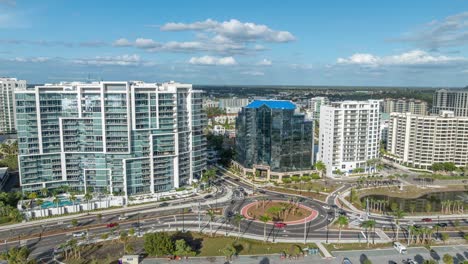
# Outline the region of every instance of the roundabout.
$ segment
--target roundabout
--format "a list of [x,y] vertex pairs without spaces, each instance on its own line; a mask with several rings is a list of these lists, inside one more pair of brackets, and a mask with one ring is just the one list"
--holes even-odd
[[244,206],[240,211],[245,219],[257,222],[264,222],[266,219],[269,224],[280,222],[289,225],[303,224],[312,221],[317,218],[319,214],[318,211],[297,202],[281,200],[264,200],[260,201],[254,201]]

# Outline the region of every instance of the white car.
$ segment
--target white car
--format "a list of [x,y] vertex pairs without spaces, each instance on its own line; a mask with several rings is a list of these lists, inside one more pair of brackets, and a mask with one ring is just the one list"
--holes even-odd
[[321,206],[326,210],[330,210],[330,207],[326,205]]
[[87,233],[84,231],[80,231],[82,232],[77,232],[73,233],[73,237],[80,238],[86,236]]
[[118,219],[119,221],[128,219],[128,217],[126,216],[122,216],[124,215],[118,217]]

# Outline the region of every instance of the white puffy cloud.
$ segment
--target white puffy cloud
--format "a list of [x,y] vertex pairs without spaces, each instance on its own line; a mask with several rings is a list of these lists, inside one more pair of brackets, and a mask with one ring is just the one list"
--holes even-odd
[[27,57],[29,58],[21,57],[16,57],[12,59],[9,60],[15,62],[20,62],[37,63],[41,63],[45,62],[50,61],[50,58],[46,57]]
[[279,31],[271,29],[268,26],[249,22],[242,22],[236,19],[232,19],[228,21],[219,22],[211,19],[206,19],[208,20],[191,23],[168,23],[160,27],[161,30],[166,31],[207,31],[215,34],[215,38],[220,39],[230,39],[234,41],[254,41],[277,42],[289,42],[295,40],[295,37],[289,31]]
[[436,49],[443,47],[463,46],[468,44],[468,12],[463,12],[458,14],[449,16],[440,21],[436,20],[430,22],[424,25],[418,30],[408,33],[401,37],[396,39],[398,41],[410,42],[422,47],[432,49]]
[[78,64],[92,65],[96,65],[100,66],[103,65],[126,66],[130,66],[147,65],[146,62],[141,59],[139,55],[134,54],[132,55],[108,56],[97,56],[93,58],[76,59],[71,62]]
[[244,75],[257,76],[264,76],[264,73],[259,71],[244,71],[240,73]]
[[270,66],[272,65],[272,61],[267,59],[264,59],[256,63],[257,65],[262,66]]
[[189,61],[190,64],[201,65],[220,65],[224,66],[235,65],[237,64],[236,60],[232,57],[221,57],[207,56],[203,56],[201,57],[192,57]]
[[371,66],[373,67],[389,65],[402,66],[421,65],[419,66],[428,65],[443,65],[461,63],[467,62],[467,59],[463,57],[453,57],[442,55],[432,55],[426,51],[420,50],[414,50],[400,54],[380,57],[375,55],[363,53],[357,53],[347,58],[337,58],[337,64],[346,64],[367,66]]
[[132,46],[132,44],[128,39],[124,38],[121,38],[119,39],[115,41],[114,41],[113,45],[119,47],[123,47]]

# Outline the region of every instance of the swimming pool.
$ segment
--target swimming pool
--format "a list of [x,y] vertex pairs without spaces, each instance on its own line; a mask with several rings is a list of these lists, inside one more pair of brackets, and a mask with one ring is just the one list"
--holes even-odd
[[[44,201],[42,205],[41,206],[42,209],[52,208],[57,207],[57,206],[54,202],[50,201]],[[74,203],[67,199],[60,199],[58,206],[60,207],[66,206],[73,205],[73,204]],[[75,204],[79,204],[80,202],[81,201],[77,199],[75,202]]]

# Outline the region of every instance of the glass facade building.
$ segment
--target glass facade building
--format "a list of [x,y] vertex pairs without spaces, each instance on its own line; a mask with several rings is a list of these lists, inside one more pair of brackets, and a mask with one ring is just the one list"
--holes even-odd
[[280,172],[304,170],[309,170],[312,168],[313,142],[313,122],[305,119],[305,115],[296,113],[296,105],[289,101],[269,100],[256,100],[244,107],[240,111],[236,121],[236,161],[246,168],[251,168],[258,165],[263,166],[268,166],[271,171],[276,172]]
[[70,190],[83,191],[91,189],[96,192],[110,192],[131,195],[164,192],[190,183],[193,178],[199,178],[205,166],[206,152],[205,154],[206,140],[203,134],[203,129],[206,123],[206,117],[202,110],[202,92],[193,90],[191,85],[171,82],[162,84],[137,82],[100,82],[96,83],[68,83],[40,86],[15,92],[18,133],[20,183],[24,192],[37,191],[43,188],[53,189],[66,185]]

